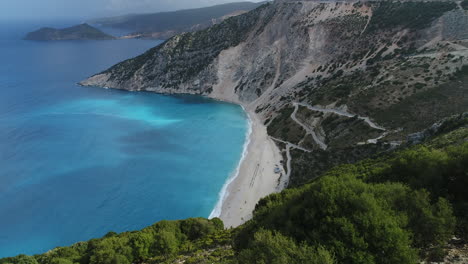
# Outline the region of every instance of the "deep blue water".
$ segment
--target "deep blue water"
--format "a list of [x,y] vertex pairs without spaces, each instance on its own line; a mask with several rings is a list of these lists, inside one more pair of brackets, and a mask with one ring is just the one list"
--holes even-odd
[[216,102],[199,97],[187,96],[172,97],[148,93],[134,93],[76,86],[77,82],[122,60],[136,55],[159,43],[155,41],[141,40],[38,42],[20,40],[24,33],[40,25],[2,24],[0,28],[0,257],[13,256],[21,253],[32,254],[41,253],[57,246],[64,246],[103,235],[110,231],[119,232],[140,229],[162,219],[179,219],[191,217],[207,217],[216,204],[219,191],[239,162],[248,124],[242,109],[234,105]]

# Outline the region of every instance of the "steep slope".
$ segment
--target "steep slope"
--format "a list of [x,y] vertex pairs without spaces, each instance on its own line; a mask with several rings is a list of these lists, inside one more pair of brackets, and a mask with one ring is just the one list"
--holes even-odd
[[74,26],[67,28],[62,29],[46,28],[42,28],[36,31],[28,33],[24,39],[31,40],[40,40],[44,41],[61,40],[108,40],[115,39],[115,37],[109,35],[87,24],[82,24],[80,25]]
[[126,38],[151,38],[166,39],[183,32],[190,32],[203,29],[218,23],[229,17],[242,14],[258,7],[262,3],[244,2],[235,2],[202,8],[181,10],[177,11],[146,14],[138,14],[114,17],[91,20],[89,23],[103,26],[129,30],[133,32],[126,36]]
[[[331,165],[356,161],[378,152],[392,148],[406,140],[406,136],[423,128],[442,118],[468,109],[467,85],[468,77],[468,12],[455,2],[392,2],[329,2],[280,0],[264,5],[246,14],[231,18],[206,30],[178,35],[140,56],[121,63],[82,82],[83,85],[111,87],[119,89],[152,91],[160,93],[185,93],[205,95],[214,98],[239,103],[258,115],[268,127],[268,132],[283,149],[285,158],[292,156],[291,181],[296,185],[317,176]],[[309,172],[304,180],[304,168]]]

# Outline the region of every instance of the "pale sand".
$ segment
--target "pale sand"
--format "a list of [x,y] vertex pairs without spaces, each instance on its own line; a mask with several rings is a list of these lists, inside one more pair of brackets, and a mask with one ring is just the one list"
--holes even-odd
[[[254,112],[247,110],[251,124],[251,131],[247,148],[247,152],[240,165],[237,177],[232,180],[227,187],[226,197],[223,197],[220,217],[223,221],[226,228],[239,226],[248,220],[252,218],[252,214],[258,201],[262,198],[272,193],[277,192],[282,190],[287,180],[281,163],[282,157],[279,149],[270,137],[268,136],[266,128],[258,118]],[[274,171],[277,164],[280,168],[282,173],[276,175]]]
[[[282,156],[279,149],[273,141],[267,134],[266,128],[255,113],[255,102],[248,104],[241,102],[234,88],[238,84],[233,81],[237,73],[235,69],[241,66],[234,67],[233,63],[241,64],[241,61],[237,60],[241,55],[243,44],[223,51],[218,57],[218,84],[213,87],[213,92],[208,96],[212,98],[241,105],[249,116],[251,128],[249,138],[245,147],[242,160],[238,168],[229,179],[221,191],[219,200],[210,217],[220,217],[223,221],[226,228],[239,226],[248,220],[252,218],[252,214],[258,201],[262,198],[271,194],[282,190],[288,181],[287,177],[281,164]],[[280,174],[274,174],[275,164],[280,167],[283,175],[280,180]]]

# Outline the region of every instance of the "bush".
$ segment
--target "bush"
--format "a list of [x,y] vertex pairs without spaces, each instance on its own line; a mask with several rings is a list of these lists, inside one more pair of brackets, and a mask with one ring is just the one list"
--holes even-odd
[[71,260],[62,258],[55,258],[51,260],[50,264],[73,264],[73,262]]
[[378,3],[378,7],[374,11],[368,29],[369,32],[391,28],[403,27],[417,30],[429,26],[431,22],[441,16],[446,12],[456,8],[456,4],[452,2],[403,2],[383,1]]
[[254,234],[254,239],[249,245],[247,249],[242,250],[237,257],[238,263],[255,264],[261,264],[265,263],[272,264],[299,264],[303,263],[314,264],[330,264],[335,263],[333,256],[328,251],[321,247],[315,249],[304,244],[299,245],[290,238],[284,236],[279,233],[265,230],[260,230]]
[[197,218],[199,219],[190,219],[186,220],[181,223],[181,229],[184,234],[191,240],[195,240],[203,237],[214,232],[217,229],[223,229],[224,227],[221,220],[221,224],[219,219],[213,220],[217,224],[215,225],[214,225],[209,221],[205,219]]
[[[442,150],[433,149],[425,146],[420,146],[407,150],[398,153],[384,165],[385,169],[377,173],[372,173],[369,177],[369,181],[376,182],[386,182],[388,181],[404,183],[415,189],[427,189],[430,194],[430,199],[437,200],[442,196],[453,204],[455,215],[460,219],[457,227],[459,235],[468,238],[468,194],[465,187],[468,186],[468,176],[466,172],[468,171],[468,141],[458,146],[450,146]],[[441,203],[445,203],[443,199]]]
[[178,240],[176,238],[175,234],[172,232],[165,231],[161,231],[155,235],[155,251],[156,255],[164,255],[166,256],[171,255],[176,252],[179,246]]
[[[162,221],[155,224],[140,231],[117,234],[111,231],[107,235],[100,239],[94,239],[87,242],[81,242],[69,247],[57,248],[37,257],[37,262],[36,258],[23,255],[13,258],[0,259],[0,263],[25,264],[34,264],[38,263],[51,264],[67,264],[72,263],[89,264],[119,264],[140,263],[152,258],[156,258],[162,262],[175,256],[176,254],[191,250],[195,251],[199,249],[198,240],[202,238],[205,239],[218,233],[223,231],[223,225],[221,220],[217,219],[210,220],[197,218],[178,221]],[[222,236],[222,239],[230,239]]]
[[19,255],[19,256],[11,258],[0,259],[0,263],[11,264],[38,264],[38,262],[34,257],[30,256],[23,255]]
[[257,205],[253,219],[241,228],[235,239],[235,249],[242,254],[251,251],[258,239],[256,232],[261,229],[270,230],[274,238],[278,233],[299,244],[314,248],[321,246],[333,254],[338,263],[417,263],[418,253],[425,254],[429,249],[431,255],[443,258],[441,249],[453,235],[457,226],[458,234],[463,234],[468,228],[468,194],[464,191],[468,185],[468,142],[447,147],[446,141],[460,142],[457,138],[466,138],[466,132],[461,128],[448,135],[434,139],[433,143],[444,141],[440,149],[430,148],[430,143],[385,155],[373,160],[366,160],[356,164],[336,167],[317,180],[300,188],[290,189],[263,199]]
[[[327,176],[299,190],[290,191],[285,194],[279,194],[270,196],[258,207],[254,218],[241,232],[237,238],[236,245],[241,250],[255,238],[250,235],[253,231],[261,227],[271,230],[275,230],[298,241],[306,243],[311,246],[321,245],[329,251],[334,253],[338,263],[413,263],[417,261],[417,251],[413,246],[411,239],[412,231],[408,225],[408,212],[387,200],[387,192],[392,192],[397,197],[411,197],[413,194],[409,188],[399,184],[368,184],[349,174],[338,177]],[[429,208],[420,208],[415,205],[420,210],[434,210],[428,201],[424,201],[421,206],[429,206]]]
[[465,0],[461,2],[461,6],[466,10],[468,10],[468,0]]

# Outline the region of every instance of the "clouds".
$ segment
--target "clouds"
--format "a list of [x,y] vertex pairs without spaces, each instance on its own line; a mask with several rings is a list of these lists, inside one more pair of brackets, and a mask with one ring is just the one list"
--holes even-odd
[[242,0],[0,0],[0,16],[4,18],[79,18],[83,19],[92,18],[98,16],[108,16],[132,13],[154,12],[193,8],[238,1]]

